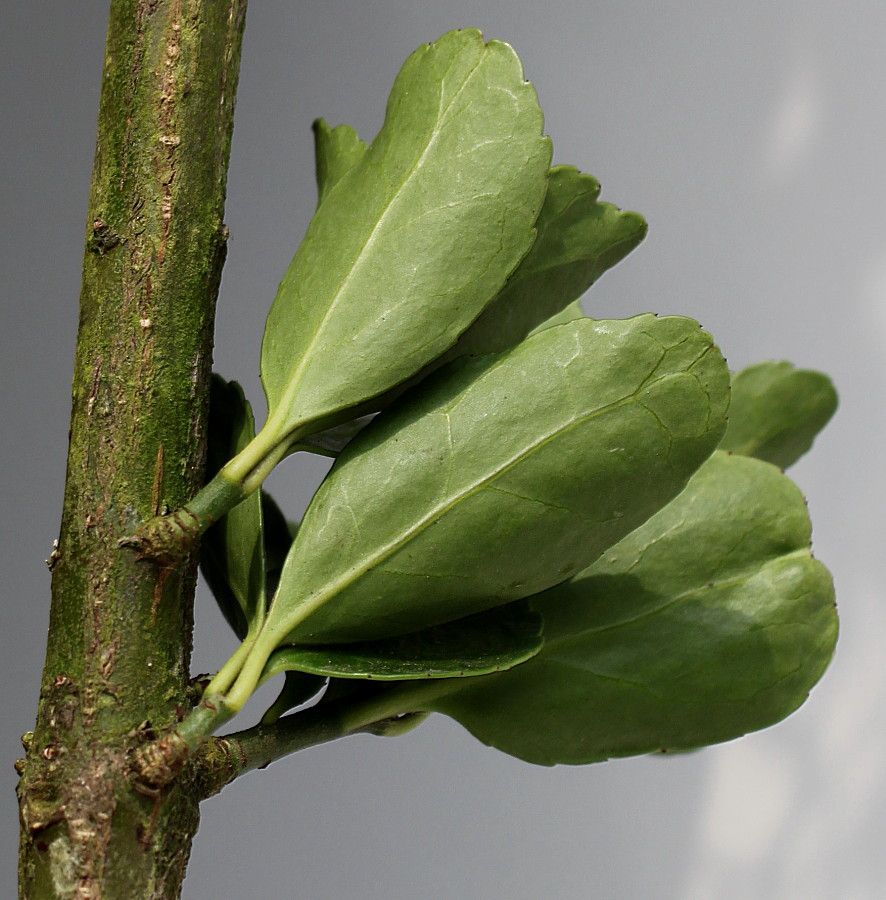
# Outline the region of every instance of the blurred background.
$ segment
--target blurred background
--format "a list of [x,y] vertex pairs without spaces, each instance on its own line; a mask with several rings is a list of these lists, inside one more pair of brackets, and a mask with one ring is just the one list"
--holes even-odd
[[[837,417],[792,474],[809,498],[816,554],[834,573],[843,628],[836,659],[807,704],[787,722],[742,740],[683,757],[623,760],[582,768],[529,766],[481,745],[455,723],[439,716],[395,741],[361,736],[300,754],[240,780],[206,805],[184,892],[185,900],[254,896],[332,900],[351,898],[623,900],[878,900],[886,894],[886,687],[883,525],[883,416],[870,406],[886,394],[886,112],[884,108],[886,6],[857,0],[759,2],[519,0],[254,1],[248,13],[227,203],[231,240],[218,311],[216,369],[241,383],[261,411],[258,355],[264,316],[315,205],[311,121],[348,122],[370,139],[380,126],[391,80],[410,51],[453,27],[473,26],[514,45],[539,93],[556,162],[573,164],[601,179],[604,199],[645,214],[651,226],[647,241],[585,296],[585,309],[598,318],[649,312],[692,315],[713,333],[734,369],[770,357],[830,372],[842,397]],[[81,260],[107,12],[107,0],[54,3],[6,0],[0,37],[2,182],[2,468],[0,674],[4,697],[0,733],[0,894],[13,897],[17,824],[12,764],[36,706],[49,604],[48,557],[60,518]],[[198,596],[195,671],[212,671],[226,659],[234,643],[207,593]],[[300,512],[327,468],[321,459],[297,457],[274,475],[269,487],[291,515]]]

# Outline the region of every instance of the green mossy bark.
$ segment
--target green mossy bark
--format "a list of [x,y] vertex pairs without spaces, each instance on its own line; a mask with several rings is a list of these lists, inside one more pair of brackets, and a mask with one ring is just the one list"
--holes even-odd
[[38,715],[19,787],[22,824],[20,898],[41,898],[178,898],[198,813],[199,791],[188,771],[155,797],[136,792],[130,762],[133,752],[187,708],[195,562],[192,558],[165,570],[117,546],[118,539],[161,510],[185,503],[202,484],[205,428],[215,300],[225,253],[224,198],[246,0],[112,0],[89,213],[74,380],[70,452],[61,532],[53,563],[50,633]]

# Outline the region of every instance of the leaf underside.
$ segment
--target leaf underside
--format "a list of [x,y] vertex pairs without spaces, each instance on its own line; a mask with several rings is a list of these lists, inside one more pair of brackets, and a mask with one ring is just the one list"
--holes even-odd
[[537,592],[573,575],[676,495],[723,435],[729,373],[709,336],[689,319],[646,315],[623,321],[580,320],[544,330],[510,352],[455,362],[383,413],[346,448],[312,501],[285,565],[267,626],[286,643],[334,643],[393,636],[463,617]]
[[542,118],[534,88],[524,80],[519,61],[510,46],[496,41],[485,44],[476,30],[450,33],[411,54],[394,83],[383,128],[364,155],[328,189],[282,282],[267,322],[262,349],[262,375],[275,434],[308,433],[307,423],[323,421],[402,382],[448,348],[488,304],[532,244],[536,219],[546,190],[551,144],[542,134]]
[[[314,122],[318,209],[278,291],[266,324],[260,365],[270,413],[263,436],[226,471],[232,482],[261,477],[282,453],[302,448],[338,458],[295,533],[271,499],[256,490],[207,531],[200,564],[226,618],[250,649],[249,683],[274,645],[260,681],[286,672],[286,684],[263,724],[309,700],[332,678],[324,701],[362,690],[354,681],[436,681],[429,691],[394,690],[418,706],[391,726],[395,731],[435,710],[453,716],[486,744],[536,764],[578,764],[655,751],[683,751],[740,736],[783,719],[802,703],[832,657],[838,630],[831,577],[810,552],[811,531],[803,497],[781,471],[804,454],[837,407],[836,393],[828,377],[784,363],[761,363],[732,376],[728,427],[730,375],[710,336],[689,319],[646,315],[620,321],[586,319],[578,298],[647,233],[643,217],[599,201],[600,183],[570,166],[549,167],[551,151],[534,91],[511,47],[462,29],[413,52],[396,78],[381,131],[368,148],[353,128]],[[252,412],[238,384],[213,377],[209,453],[210,476],[256,437]]]
[[456,718],[482,741],[528,761],[545,765],[589,763],[615,757],[667,750],[683,750],[728,740],[779,721],[801,704],[826,667],[833,652],[837,631],[832,582],[826,569],[809,553],[810,527],[802,494],[775,467],[757,460],[718,452],[700,469],[680,496],[575,578],[531,600],[544,619],[545,647],[535,658],[515,670],[460,686],[428,707]]
[[[493,301],[451,348],[410,379],[370,402],[372,409],[384,409],[409,387],[417,384],[443,365],[461,356],[503,351],[514,346],[538,329],[565,322],[584,315],[576,302],[606,270],[615,265],[640,243],[647,231],[645,220],[634,212],[623,212],[611,204],[598,201],[600,187],[596,179],[568,166],[558,166],[551,169],[546,197],[536,222],[537,236],[531,248]],[[332,455],[342,450],[347,441],[338,427],[304,439],[299,448]],[[346,438],[352,437],[361,427],[355,426]]]

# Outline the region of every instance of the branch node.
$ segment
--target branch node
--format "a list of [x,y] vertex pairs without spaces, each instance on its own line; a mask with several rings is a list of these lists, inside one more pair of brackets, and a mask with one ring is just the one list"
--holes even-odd
[[176,732],[172,731],[155,740],[141,746],[134,752],[131,768],[135,775],[134,788],[144,796],[155,797],[157,792],[172,782],[182,772],[190,757],[190,750],[185,742]]
[[155,516],[143,524],[135,534],[122,537],[117,542],[118,547],[135,549],[139,560],[149,560],[161,566],[171,566],[187,557],[197,546],[202,531],[200,519],[186,507],[182,507],[167,515]]

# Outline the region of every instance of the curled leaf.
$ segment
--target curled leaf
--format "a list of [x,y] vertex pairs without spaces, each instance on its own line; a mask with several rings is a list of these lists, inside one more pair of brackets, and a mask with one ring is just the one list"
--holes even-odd
[[542,647],[541,618],[523,600],[459,620],[405,635],[368,642],[339,645],[282,647],[272,655],[261,677],[265,680],[281,672],[297,671],[339,678],[387,681],[472,677],[510,669],[535,655]]
[[316,177],[318,189],[318,204],[352,167],[363,159],[366,151],[366,145],[351,126],[342,124],[331,129],[323,119],[318,119],[312,124],[315,141],[315,155]]

